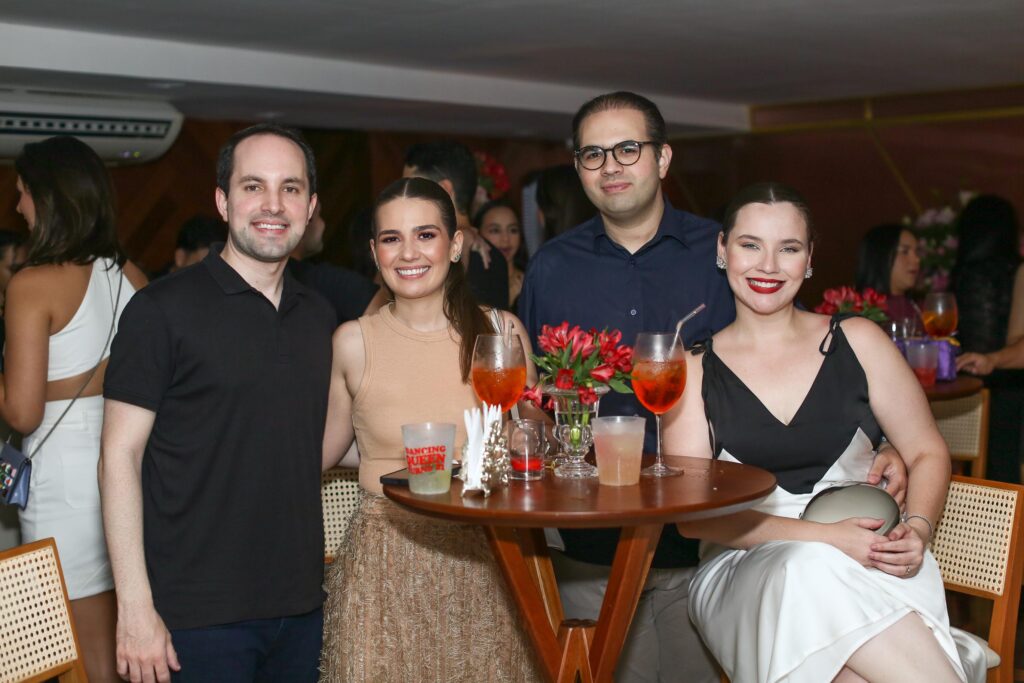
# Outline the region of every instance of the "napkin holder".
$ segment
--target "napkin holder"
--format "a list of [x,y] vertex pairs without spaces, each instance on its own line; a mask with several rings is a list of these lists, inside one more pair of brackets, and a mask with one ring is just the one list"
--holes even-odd
[[462,467],[458,476],[463,481],[462,496],[479,490],[487,498],[493,489],[508,484],[510,466],[507,441],[502,428],[502,416],[500,407],[484,404],[483,410],[476,408],[464,411],[464,417],[467,433],[467,440],[462,457]]

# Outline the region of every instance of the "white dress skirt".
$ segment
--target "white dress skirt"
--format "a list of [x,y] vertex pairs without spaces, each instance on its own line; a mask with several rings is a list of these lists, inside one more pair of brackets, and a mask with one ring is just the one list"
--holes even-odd
[[[949,625],[942,581],[937,563],[929,550],[919,573],[904,579],[863,566],[832,545],[814,542],[774,541],[742,551],[709,544],[703,549],[702,563],[690,587],[690,615],[709,648],[734,683],[821,683],[833,680],[857,648],[914,611],[929,628],[963,681],[984,681],[985,653],[969,638],[954,638]],[[852,448],[809,494],[794,495],[779,487],[755,509],[766,513],[797,518],[815,492],[839,482],[865,478],[872,451]],[[727,452],[720,458],[735,461]]]
[[37,429],[23,440],[23,452],[33,455],[28,505],[19,515],[23,543],[54,536],[70,599],[74,600],[113,589],[113,579],[103,531],[97,471],[103,415],[103,398],[99,396],[79,398],[38,452],[34,453],[38,443],[50,430],[70,401],[52,401],[45,404],[43,420]]

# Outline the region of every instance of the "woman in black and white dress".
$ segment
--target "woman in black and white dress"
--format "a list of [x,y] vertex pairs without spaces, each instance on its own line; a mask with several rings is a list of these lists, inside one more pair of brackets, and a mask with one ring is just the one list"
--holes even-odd
[[[705,539],[702,564],[690,588],[690,614],[706,642],[733,682],[922,681],[949,683],[968,680],[948,624],[943,587],[937,564],[925,547],[944,503],[949,477],[949,456],[915,376],[880,327],[862,318],[839,320],[797,309],[792,301],[810,270],[813,237],[806,203],[793,189],[768,182],[742,190],[728,209],[718,249],[719,266],[725,269],[736,300],[737,319],[688,358],[688,385],[681,404],[666,420],[665,451],[744,462],[765,468],[777,475],[779,488],[753,510],[726,517],[679,525],[683,535]],[[907,518],[885,537],[873,533],[882,520],[857,517],[828,525],[798,519],[812,495],[838,482],[865,479],[883,431],[902,455],[908,468]],[[975,648],[970,661],[983,663],[983,655]]]

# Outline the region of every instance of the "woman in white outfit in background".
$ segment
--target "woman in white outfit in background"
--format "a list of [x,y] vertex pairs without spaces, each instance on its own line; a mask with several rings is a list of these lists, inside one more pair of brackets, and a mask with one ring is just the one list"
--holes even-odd
[[116,608],[112,577],[102,528],[97,472],[103,406],[101,393],[109,345],[119,314],[134,292],[147,282],[141,271],[126,260],[117,242],[112,190],[103,162],[86,144],[68,136],[27,144],[15,163],[19,196],[17,209],[26,221],[31,234],[27,262],[13,276],[7,287],[5,373],[0,376],[0,415],[15,430],[25,435],[22,450],[33,458],[29,503],[20,516],[23,543],[55,536],[89,681],[116,681],[114,639]]

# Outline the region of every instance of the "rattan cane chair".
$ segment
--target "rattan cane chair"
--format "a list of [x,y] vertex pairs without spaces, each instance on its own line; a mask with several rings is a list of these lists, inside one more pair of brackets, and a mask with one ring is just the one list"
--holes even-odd
[[358,505],[359,494],[358,469],[336,467],[322,473],[321,495],[322,499],[325,545],[325,562],[332,562],[337,548],[343,537],[350,517]]
[[936,527],[931,549],[939,564],[946,589],[993,601],[987,644],[997,657],[990,656],[988,678],[989,683],[1012,683],[1014,670],[1013,665],[1016,628],[1022,577],[1021,544],[1024,486],[958,476],[953,476],[944,511]]
[[50,538],[0,552],[0,683],[31,682],[43,681],[55,677],[63,683],[86,683],[87,679],[83,665],[79,657],[80,648],[72,617],[67,593],[54,539]]
[[931,402],[930,406],[938,428],[947,444],[952,460],[967,463],[966,475],[983,478],[986,476],[988,444],[989,406],[989,389],[983,389],[977,393],[963,398]]

